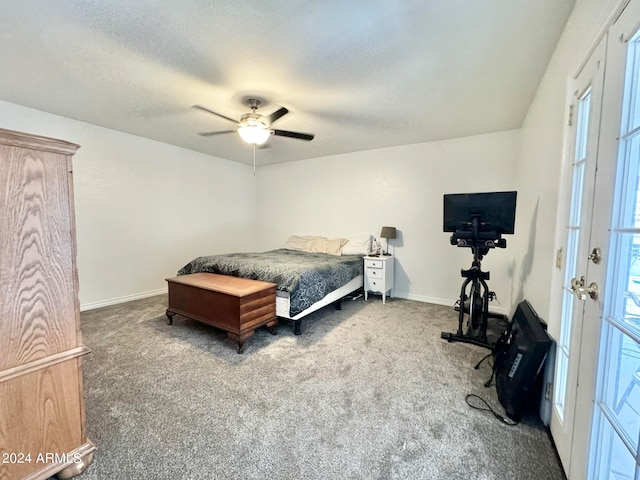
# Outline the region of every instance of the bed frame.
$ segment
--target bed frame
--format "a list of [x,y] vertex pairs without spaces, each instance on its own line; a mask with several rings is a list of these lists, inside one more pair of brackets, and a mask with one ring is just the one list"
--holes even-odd
[[334,302],[337,310],[341,310],[341,300],[347,295],[355,291],[364,286],[364,275],[359,275],[341,287],[329,293],[322,299],[303,311],[293,317],[289,316],[290,306],[290,300],[288,294],[276,296],[276,316],[293,321],[294,327],[294,335],[301,335],[301,320],[306,316]]

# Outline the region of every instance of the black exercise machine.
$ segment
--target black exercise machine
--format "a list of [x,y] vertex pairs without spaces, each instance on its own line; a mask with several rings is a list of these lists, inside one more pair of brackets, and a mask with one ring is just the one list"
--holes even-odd
[[462,284],[459,299],[454,307],[459,313],[456,333],[442,332],[440,337],[450,342],[464,342],[490,349],[494,347],[487,336],[488,318],[494,318],[507,321],[505,315],[489,312],[489,302],[496,298],[495,293],[489,290],[487,282],[490,278],[490,272],[481,271],[481,260],[492,248],[506,248],[506,240],[502,238],[502,234],[513,234],[515,221],[516,191],[500,192],[465,194],[444,194],[444,214],[443,231],[453,233],[450,238],[450,243],[458,247],[471,248],[473,255],[473,261],[470,269],[461,271],[461,276],[465,279]]

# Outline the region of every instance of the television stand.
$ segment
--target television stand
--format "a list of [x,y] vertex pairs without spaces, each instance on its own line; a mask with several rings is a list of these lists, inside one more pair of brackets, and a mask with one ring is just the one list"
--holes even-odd
[[441,338],[451,342],[461,342],[475,345],[492,350],[502,331],[495,338],[487,334],[489,319],[500,319],[498,324],[505,320],[505,316],[489,312],[489,302],[495,298],[495,293],[490,291],[487,284],[491,274],[481,271],[481,260],[491,250],[497,248],[506,248],[507,242],[501,235],[514,233],[517,191],[462,194],[445,194],[443,198],[443,232],[451,232],[450,244],[457,247],[470,248],[473,255],[473,261],[469,270],[461,270],[461,275],[464,279],[455,309],[458,313],[458,327],[455,333],[441,332]]
[[[450,343],[455,342],[467,343],[492,350],[504,329],[508,321],[508,317],[505,315],[492,312],[488,312],[488,325],[484,337],[481,339],[463,334],[447,332],[441,332],[441,338],[446,340]],[[455,307],[457,312],[458,307]],[[497,320],[494,322],[491,320]]]
[[[489,341],[487,336],[488,318],[502,318],[504,316],[489,312],[489,302],[495,298],[495,293],[489,290],[487,282],[490,278],[490,272],[481,271],[481,262],[484,256],[493,248],[506,248],[506,242],[497,230],[487,230],[481,231],[481,226],[486,225],[477,215],[473,215],[467,224],[469,228],[457,231],[450,237],[450,243],[455,246],[472,248],[473,260],[470,270],[461,270],[461,276],[465,279],[462,284],[459,299],[456,303],[455,310],[459,312],[458,327],[456,333],[442,332],[440,337],[450,342],[462,342],[472,344],[493,350],[493,343]],[[465,315],[467,320],[465,325]]]
[[441,332],[441,338],[446,340],[451,343],[452,342],[459,342],[473,344],[484,348],[493,349],[493,345],[487,342],[473,337],[469,337],[464,335],[460,335],[449,332]]
[[[488,307],[489,301],[495,298],[495,293],[489,291],[486,281],[490,279],[490,272],[483,272],[480,265],[482,257],[475,248],[473,264],[469,270],[461,270],[461,276],[465,278],[461,288],[460,298],[454,308],[459,312],[458,328],[456,333],[442,332],[440,337],[450,342],[464,342],[490,349],[494,346],[488,341],[487,334],[488,319],[490,315]],[[467,319],[465,332],[463,328],[465,315]],[[470,291],[467,296],[467,287]]]

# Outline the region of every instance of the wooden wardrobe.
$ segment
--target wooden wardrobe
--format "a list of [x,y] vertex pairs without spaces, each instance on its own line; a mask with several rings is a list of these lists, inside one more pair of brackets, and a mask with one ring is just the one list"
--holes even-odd
[[72,176],[72,156],[80,146],[63,141],[0,129],[0,480],[31,479],[45,479],[55,474],[62,478],[68,478],[81,472],[91,463],[95,446],[86,438],[82,374],[82,356],[90,351],[82,343],[79,306]]

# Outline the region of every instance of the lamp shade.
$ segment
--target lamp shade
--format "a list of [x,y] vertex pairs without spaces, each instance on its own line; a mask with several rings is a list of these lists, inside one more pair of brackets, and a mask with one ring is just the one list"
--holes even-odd
[[396,237],[396,227],[384,226],[383,225],[380,235],[381,238],[390,239],[395,239]]

